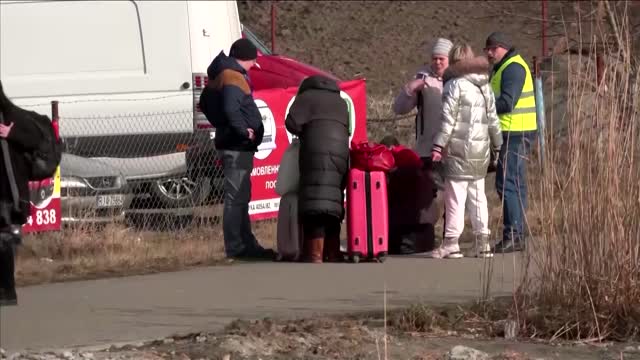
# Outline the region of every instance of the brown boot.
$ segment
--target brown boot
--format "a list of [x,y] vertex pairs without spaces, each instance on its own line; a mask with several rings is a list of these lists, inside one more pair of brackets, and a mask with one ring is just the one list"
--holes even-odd
[[324,238],[320,237],[315,238],[309,238],[305,240],[306,252],[305,261],[313,263],[323,263],[323,256]]
[[344,260],[342,255],[340,251],[340,239],[338,235],[338,237],[332,236],[327,236],[325,240],[324,249],[324,261],[329,262],[341,262]]

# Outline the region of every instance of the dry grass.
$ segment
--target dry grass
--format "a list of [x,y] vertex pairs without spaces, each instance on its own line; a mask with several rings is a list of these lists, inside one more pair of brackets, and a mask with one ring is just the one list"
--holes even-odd
[[[163,271],[174,271],[196,266],[219,264],[228,264],[224,259],[224,250],[221,226],[191,226],[180,231],[164,232],[142,231],[116,224],[110,224],[103,227],[86,226],[65,229],[61,232],[26,236],[23,246],[18,247],[16,278],[19,285],[23,286],[51,282],[153,273]],[[253,224],[254,233],[264,246],[273,247],[275,238],[275,227],[272,221],[264,221]]]
[[[547,136],[545,172],[532,171],[531,188],[533,195],[528,223],[537,237],[529,254],[532,266],[517,294],[517,305],[514,314],[528,335],[542,338],[597,341],[608,339],[640,339],[640,200],[639,103],[640,73],[637,63],[624,54],[631,54],[627,14],[619,12],[611,14],[618,27],[611,32],[600,29],[600,36],[580,41],[604,48],[606,68],[603,83],[596,87],[596,56],[593,47],[590,55],[567,55],[567,101],[564,119],[566,130],[562,136]],[[616,39],[615,45],[604,44],[604,37]],[[551,118],[546,121],[551,126],[560,120]],[[554,94],[547,94],[547,99],[553,100]],[[547,134],[554,134],[554,129],[550,128]],[[553,76],[565,77],[562,73]]]
[[479,302],[467,304],[434,306],[422,304],[415,304],[403,309],[388,313],[389,323],[393,330],[405,333],[427,333],[433,335],[460,335],[465,334],[486,337],[504,337],[505,322],[508,317],[510,298],[499,298],[488,304]]

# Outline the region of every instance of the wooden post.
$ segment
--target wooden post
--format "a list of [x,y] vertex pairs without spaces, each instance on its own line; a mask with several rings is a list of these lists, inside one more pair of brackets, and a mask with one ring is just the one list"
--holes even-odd
[[541,32],[541,42],[542,50],[541,55],[543,60],[547,55],[547,45],[546,41],[547,39],[546,35],[547,21],[547,2],[546,0],[542,0],[541,3],[541,14],[542,22],[541,20],[542,25]]

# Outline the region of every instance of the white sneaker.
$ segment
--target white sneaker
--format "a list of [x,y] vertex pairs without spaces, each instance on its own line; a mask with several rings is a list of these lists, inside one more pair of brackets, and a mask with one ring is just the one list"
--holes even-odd
[[475,257],[480,258],[492,258],[494,255],[491,250],[491,246],[489,245],[488,238],[484,236],[480,236],[482,237],[476,238],[476,243],[474,249],[474,251]]
[[478,258],[491,258],[495,255],[491,252],[491,248],[488,243],[484,243],[476,248],[475,255]]
[[459,259],[465,256],[460,252],[459,248],[452,248],[440,247],[430,252],[425,256],[429,258],[440,259]]

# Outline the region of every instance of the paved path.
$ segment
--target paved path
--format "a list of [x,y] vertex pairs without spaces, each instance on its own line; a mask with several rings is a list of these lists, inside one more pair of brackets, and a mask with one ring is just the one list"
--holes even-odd
[[[382,309],[385,281],[389,308],[417,301],[436,303],[467,301],[480,296],[480,277],[483,261],[478,259],[448,260],[435,260],[412,257],[389,258],[384,264],[324,264],[260,263],[202,268],[186,271],[134,277],[63,283],[19,288],[19,306],[0,308],[0,346],[11,352],[25,349],[38,350],[77,346],[89,346],[118,342],[144,340],[194,331],[215,331],[237,318],[255,319],[265,317],[309,316],[315,313],[332,313]],[[493,295],[504,295],[510,293],[514,286],[513,270],[517,257],[500,255],[494,259]]]

